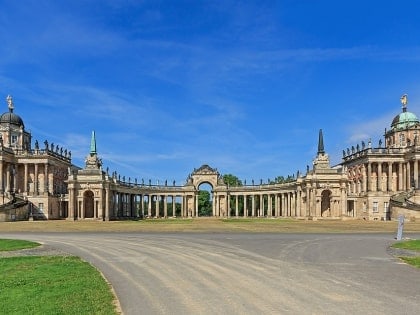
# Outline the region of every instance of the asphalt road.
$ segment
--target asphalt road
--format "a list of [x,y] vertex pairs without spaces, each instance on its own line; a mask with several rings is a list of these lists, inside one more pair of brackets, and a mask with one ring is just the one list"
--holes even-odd
[[[388,246],[394,242],[394,235],[388,234],[243,234],[213,234],[179,233],[174,234],[130,233],[0,233],[0,238],[18,238],[38,241],[82,257],[100,269],[113,286],[119,299],[124,314],[420,314],[420,270],[403,263],[389,253]],[[411,236],[420,239],[420,234]]]

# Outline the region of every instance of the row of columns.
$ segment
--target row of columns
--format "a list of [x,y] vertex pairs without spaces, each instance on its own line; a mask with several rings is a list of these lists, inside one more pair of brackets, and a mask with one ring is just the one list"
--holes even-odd
[[[29,195],[36,195],[48,192],[52,195],[54,193],[52,168],[50,168],[48,163],[36,163],[32,164],[26,163],[20,165],[3,161],[0,161],[0,188],[3,193],[15,192],[17,193]],[[40,175],[42,175],[43,180],[40,182]],[[65,194],[65,191],[60,192]]]
[[364,164],[349,168],[348,173],[350,181],[348,185],[349,191],[353,193],[367,192],[370,191],[399,191],[408,190],[413,187],[418,188],[419,186],[419,170],[418,161],[396,162],[369,162]]
[[[292,217],[305,215],[302,211],[301,198],[298,198],[296,192],[290,192],[288,193],[272,193],[248,194],[228,194],[226,193],[213,195],[213,216],[220,217],[265,217]],[[116,192],[112,192],[111,211],[110,216],[119,218],[128,217],[173,217],[178,215],[182,217],[197,217],[199,214],[198,201],[198,194],[191,194],[182,195],[172,194],[168,195],[164,194],[135,194]],[[177,214],[176,203],[180,204],[180,212]],[[105,201],[105,205],[110,204]],[[240,208],[240,199],[242,203]],[[110,213],[107,209],[106,213]]]

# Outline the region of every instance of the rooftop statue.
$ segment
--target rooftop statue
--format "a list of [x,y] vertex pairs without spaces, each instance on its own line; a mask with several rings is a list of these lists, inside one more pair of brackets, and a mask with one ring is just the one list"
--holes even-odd
[[11,95],[9,95],[6,97],[7,105],[8,103],[8,108],[11,110],[13,110],[14,106],[13,101],[13,99]]
[[408,97],[407,99],[408,95],[406,94],[405,94],[401,96],[400,100],[403,108],[405,108],[406,107],[408,102]]

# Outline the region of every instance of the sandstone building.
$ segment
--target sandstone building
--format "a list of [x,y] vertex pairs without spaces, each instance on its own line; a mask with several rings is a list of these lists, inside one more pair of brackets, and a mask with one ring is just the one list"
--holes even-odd
[[40,145],[25,128],[22,118],[14,112],[13,98],[7,97],[8,111],[0,115],[0,220],[45,219],[56,219],[79,220],[83,219],[112,220],[129,218],[196,217],[200,215],[198,198],[201,184],[206,183],[212,186],[212,215],[216,217],[288,217],[308,219],[334,218],[342,219],[388,220],[401,214],[411,219],[420,218],[420,206],[418,200],[420,147],[419,136],[420,123],[416,115],[407,110],[407,99],[405,94],[401,99],[402,112],[393,119],[389,130],[385,130],[384,143],[380,140],[377,147],[373,147],[371,141],[361,143],[344,150],[341,164],[331,167],[328,155],[325,151],[322,130],[318,134],[318,151],[311,168],[285,183],[253,183],[233,187],[226,184],[217,169],[204,165],[192,171],[183,185],[165,182],[158,185],[128,179],[102,169],[102,162],[97,153],[95,132],[92,133],[90,149],[83,168],[72,164],[70,151],[45,141]]

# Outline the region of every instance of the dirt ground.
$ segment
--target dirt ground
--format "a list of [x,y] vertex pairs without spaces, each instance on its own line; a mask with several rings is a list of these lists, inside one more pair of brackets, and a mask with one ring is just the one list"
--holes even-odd
[[[198,218],[194,219],[153,219],[134,221],[112,221],[108,222],[91,220],[77,221],[67,221],[63,220],[55,221],[34,221],[12,222],[0,222],[0,232],[95,232],[184,232],[252,232],[259,233],[263,232],[276,233],[336,233],[397,232],[398,223],[395,221],[375,221],[353,220],[344,221],[340,220],[320,220],[316,221],[289,219],[231,219]],[[405,222],[404,227],[404,233],[420,233],[420,222]]]

